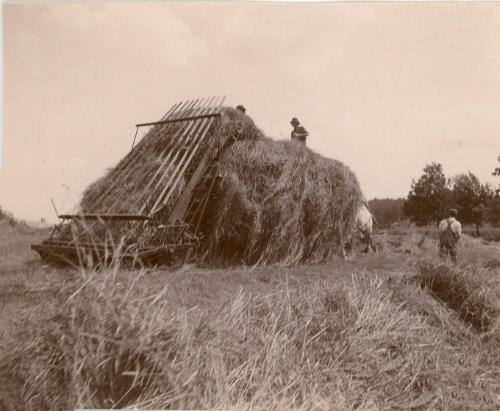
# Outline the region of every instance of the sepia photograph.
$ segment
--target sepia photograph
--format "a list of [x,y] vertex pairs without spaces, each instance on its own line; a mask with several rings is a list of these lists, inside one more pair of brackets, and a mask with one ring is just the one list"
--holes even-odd
[[215,1],[6,1],[2,2],[2,124],[0,138],[0,411],[151,410],[321,410],[325,411],[426,410],[499,410],[500,398],[500,2]]

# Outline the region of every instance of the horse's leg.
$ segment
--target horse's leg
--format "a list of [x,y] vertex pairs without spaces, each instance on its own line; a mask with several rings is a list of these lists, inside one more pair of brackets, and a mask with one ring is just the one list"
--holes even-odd
[[374,251],[372,252],[377,253],[377,249],[375,244],[374,243],[371,234],[368,238],[368,244],[369,250]]
[[347,259],[347,251],[345,250],[351,250],[352,244],[352,238],[349,238],[344,244],[342,248],[342,257],[344,260]]
[[365,244],[364,254],[365,253],[370,254],[370,239],[369,235],[367,235],[364,231],[362,234],[362,238],[361,240],[363,244]]

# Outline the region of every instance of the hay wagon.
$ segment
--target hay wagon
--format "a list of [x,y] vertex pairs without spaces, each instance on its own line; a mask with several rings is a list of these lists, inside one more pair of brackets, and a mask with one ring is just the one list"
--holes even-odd
[[137,129],[149,127],[147,134],[108,174],[88,188],[82,201],[81,213],[60,215],[61,222],[56,226],[48,239],[31,247],[45,260],[68,261],[91,264],[118,258],[146,264],[169,264],[185,260],[194,254],[204,240],[203,227],[207,209],[213,198],[219,177],[218,162],[224,151],[237,137],[236,133],[220,132],[223,122],[224,111],[222,107],[225,97],[212,97],[176,103],[159,121],[137,124]]

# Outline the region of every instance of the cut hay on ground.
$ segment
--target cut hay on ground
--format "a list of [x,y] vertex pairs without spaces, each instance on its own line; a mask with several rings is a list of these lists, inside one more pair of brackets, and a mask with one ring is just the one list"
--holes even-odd
[[8,354],[0,365],[25,382],[24,400],[25,410],[72,410],[77,408],[203,409],[314,410],[489,410],[498,409],[499,373],[495,366],[497,347],[495,340],[472,329],[457,316],[455,311],[417,284],[398,278],[385,282],[373,276],[355,276],[351,285],[332,287],[319,284],[277,289],[269,294],[254,296],[241,292],[216,309],[197,310],[169,306],[168,289],[143,288],[142,272],[119,277],[116,272],[87,273],[57,295],[57,301],[47,302],[28,318],[23,318],[5,344]]
[[492,277],[487,267],[477,266],[473,268],[469,266],[462,267],[449,265],[444,263],[437,263],[431,260],[424,260],[417,263],[418,279],[423,287],[427,287],[437,299],[445,303],[448,307],[456,312],[462,321],[470,325],[476,330],[483,332],[487,331],[493,324],[500,312],[500,302],[497,288],[498,278]]
[[[340,252],[353,230],[355,214],[363,198],[355,175],[344,165],[338,161],[322,157],[301,145],[287,141],[275,141],[264,136],[249,117],[232,108],[224,108],[222,120],[207,137],[219,135],[233,136],[236,140],[221,159],[220,173],[223,177],[217,190],[217,197],[209,206],[209,212],[203,226],[206,243],[205,254],[211,262],[278,263],[322,262]],[[153,128],[128,155],[105,176],[90,186],[84,193],[81,205],[82,212],[121,213],[137,213],[142,204],[150,204],[143,198],[155,198],[164,186],[155,183],[147,186],[165,153],[165,148],[172,140],[176,127]],[[130,162],[134,164],[129,173],[121,172]],[[182,182],[176,194],[184,187]],[[170,176],[167,169],[165,175]]]

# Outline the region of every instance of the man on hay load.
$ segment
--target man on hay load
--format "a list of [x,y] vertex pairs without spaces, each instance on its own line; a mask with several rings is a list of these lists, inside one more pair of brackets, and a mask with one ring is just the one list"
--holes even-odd
[[461,236],[462,232],[462,228],[460,222],[456,218],[458,213],[456,209],[450,209],[448,218],[442,220],[439,225],[439,255],[445,259],[449,254],[452,262],[457,263],[456,250],[456,246]]
[[291,137],[292,141],[300,142],[301,143],[305,145],[306,144],[306,140],[309,135],[309,134],[306,129],[302,126],[300,124],[299,120],[295,117],[291,119],[291,124],[293,127],[293,129],[291,133]]

